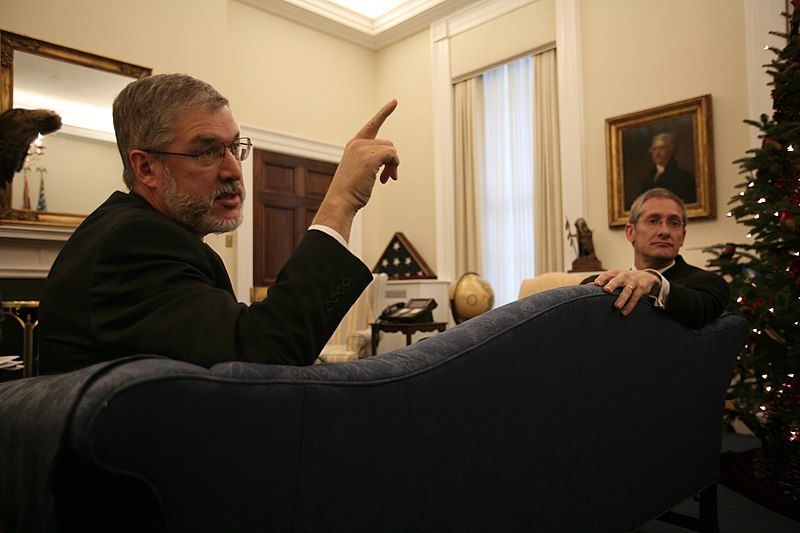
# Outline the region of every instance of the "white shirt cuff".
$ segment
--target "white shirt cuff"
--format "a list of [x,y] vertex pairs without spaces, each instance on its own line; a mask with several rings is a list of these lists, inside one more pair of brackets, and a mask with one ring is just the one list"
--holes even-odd
[[646,269],[646,271],[651,273],[659,277],[661,281],[660,289],[658,295],[654,297],[655,299],[654,305],[658,308],[664,309],[666,306],[666,302],[669,295],[670,290],[670,286],[669,282],[662,274],[657,271],[653,269]]
[[346,248],[348,248],[347,243],[340,233],[333,229],[329,227],[323,225],[317,224],[313,224],[307,229],[320,231],[327,234],[337,240],[340,244]]

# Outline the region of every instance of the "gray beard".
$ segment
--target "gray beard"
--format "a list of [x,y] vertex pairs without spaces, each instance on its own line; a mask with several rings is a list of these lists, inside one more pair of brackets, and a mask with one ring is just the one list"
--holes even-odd
[[[169,169],[165,167],[164,200],[175,221],[186,227],[196,234],[201,235],[224,233],[233,231],[239,227],[243,221],[243,208],[245,196],[245,191],[239,184],[232,182],[225,184],[208,197],[194,196],[188,193],[179,191],[176,180]],[[234,219],[224,219],[213,216],[214,199],[224,193],[237,193],[241,195],[242,205],[239,216]]]

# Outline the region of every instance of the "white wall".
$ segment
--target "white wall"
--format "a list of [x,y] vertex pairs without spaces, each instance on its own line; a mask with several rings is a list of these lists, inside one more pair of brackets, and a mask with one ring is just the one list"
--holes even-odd
[[[435,205],[433,113],[430,36],[425,31],[376,53],[299,26],[231,0],[148,0],[108,2],[73,0],[67,4],[58,0],[4,0],[1,25],[4,29],[154,68],[154,73],[182,71],[207,80],[231,98],[235,115],[242,124],[341,145],[388,99],[396,96],[401,103],[381,133],[395,141],[401,153],[400,182],[377,187],[371,203],[364,211],[364,259],[371,267],[395,231],[403,231],[435,271],[437,267],[436,213],[442,206]],[[620,230],[608,229],[604,119],[706,93],[713,95],[717,220],[690,223],[685,254],[690,262],[703,265],[705,258],[697,249],[716,242],[742,239],[742,230],[724,216],[726,205],[740,179],[732,161],[742,156],[752,141],[750,129],[741,122],[750,116],[752,90],[748,85],[746,8],[763,13],[767,2],[748,0],[677,0],[667,3],[650,0],[553,0],[556,4],[577,3],[581,63],[584,153],[574,155],[586,159],[583,185],[589,194],[585,217],[594,231],[596,249],[605,267],[629,266],[631,251]],[[494,59],[523,51],[527,46],[533,19],[513,18],[506,24],[493,24],[480,31],[479,45]],[[226,248],[223,239],[211,239],[211,244],[222,254],[232,273],[236,272],[234,249]],[[780,10],[783,0],[767,0]]]
[[631,261],[631,249],[621,229],[609,229],[607,225],[607,208],[605,119],[705,94],[712,94],[713,114],[714,163],[716,178],[716,219],[712,221],[690,221],[683,253],[687,261],[702,267],[710,256],[702,253],[701,248],[718,242],[741,241],[745,232],[726,216],[728,202],[735,193],[735,185],[743,181],[732,161],[743,156],[750,146],[749,127],[742,123],[749,113],[745,36],[744,2],[740,0],[677,0],[667,3],[650,0],[617,0],[601,2],[582,0],[581,10],[585,132],[586,184],[589,201],[586,219],[594,231],[595,247],[604,267],[628,268]]
[[402,232],[436,273],[436,243],[433,233],[433,215],[436,211],[433,174],[433,144],[430,53],[427,31],[416,35],[378,54],[377,71],[377,93],[381,102],[394,97],[398,99],[398,107],[381,132],[381,136],[392,139],[398,149],[401,162],[398,181],[376,186],[371,202],[364,210],[364,260],[371,269],[375,265],[395,232]]
[[[34,2],[23,0],[3,0],[1,24],[2,29],[77,49],[153,68],[154,72],[185,72],[219,85],[226,78],[227,4],[226,0],[171,0],[167,2],[152,0],[123,1],[110,3],[97,0],[73,0],[66,2],[55,0],[41,0]],[[19,238],[0,239],[3,255],[25,255],[25,251],[18,246]],[[41,267],[52,257],[54,241],[42,242],[43,255]],[[211,239],[227,263],[232,256],[231,250],[223,247],[221,239]],[[13,271],[25,272],[17,263],[0,257],[0,270],[6,270],[9,262]],[[60,172],[48,162],[48,187]],[[113,172],[118,172],[119,187],[123,188],[120,163]],[[87,183],[81,182],[78,187],[89,187]],[[93,163],[85,160],[84,165],[88,166]]]
[[[229,98],[236,118],[243,125],[273,130],[306,138],[343,144],[371,117],[377,106],[375,68],[375,53],[289,22],[231,0],[172,0],[164,2],[154,0],[106,2],[95,0],[42,0],[32,3],[26,0],[4,0],[0,25],[3,29],[86,51],[150,67],[154,73],[184,72],[208,81]],[[222,256],[234,279],[237,270],[235,249],[226,247],[224,236],[210,236],[207,240]],[[56,168],[48,168],[51,177],[56,173]],[[8,242],[2,241],[0,246],[8,250]]]
[[226,49],[226,77],[214,85],[231,100],[236,118],[242,123],[312,139],[344,144],[372,115],[377,104],[375,67],[376,60],[374,52],[303,27],[234,1],[229,1],[227,40],[218,44]]
[[453,32],[453,36],[450,40],[450,75],[454,78],[485,69],[489,66],[556,40],[554,0],[535,0],[528,2],[506,2],[507,6],[516,7],[493,18],[489,17],[479,25],[466,29],[462,32]]

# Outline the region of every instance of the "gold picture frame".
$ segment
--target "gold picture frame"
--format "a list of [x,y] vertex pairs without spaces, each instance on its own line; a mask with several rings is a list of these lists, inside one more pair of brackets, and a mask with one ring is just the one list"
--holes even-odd
[[[606,130],[609,227],[622,226],[628,222],[632,202],[644,190],[658,186],[671,189],[685,201],[689,218],[715,218],[715,186],[713,161],[712,108],[711,95],[704,95],[657,107],[607,119]],[[661,156],[657,155],[659,145],[669,146],[661,149]],[[664,164],[664,150],[668,150],[666,164]],[[663,164],[656,167],[657,161]]]
[[[0,112],[13,108],[14,104],[15,76],[19,80],[18,58],[20,53],[52,61],[56,66],[68,66],[66,70],[50,73],[54,80],[65,80],[72,90],[79,86],[79,78],[89,72],[97,71],[130,79],[132,81],[152,75],[152,69],[68,47],[0,29]],[[0,224],[31,225],[76,227],[84,220],[85,214],[69,213],[12,208],[12,183],[0,188]],[[61,97],[67,100],[72,96],[65,92]],[[111,108],[111,98],[106,102]],[[59,83],[53,83],[54,87],[58,87]]]

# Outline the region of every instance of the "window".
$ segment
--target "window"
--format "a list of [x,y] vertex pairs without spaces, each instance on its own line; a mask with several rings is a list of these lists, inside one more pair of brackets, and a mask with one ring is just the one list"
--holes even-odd
[[527,57],[483,73],[483,167],[477,174],[477,189],[481,197],[480,225],[482,246],[483,276],[491,285],[495,294],[495,307],[517,299],[521,280],[534,276],[534,116],[533,57]]

